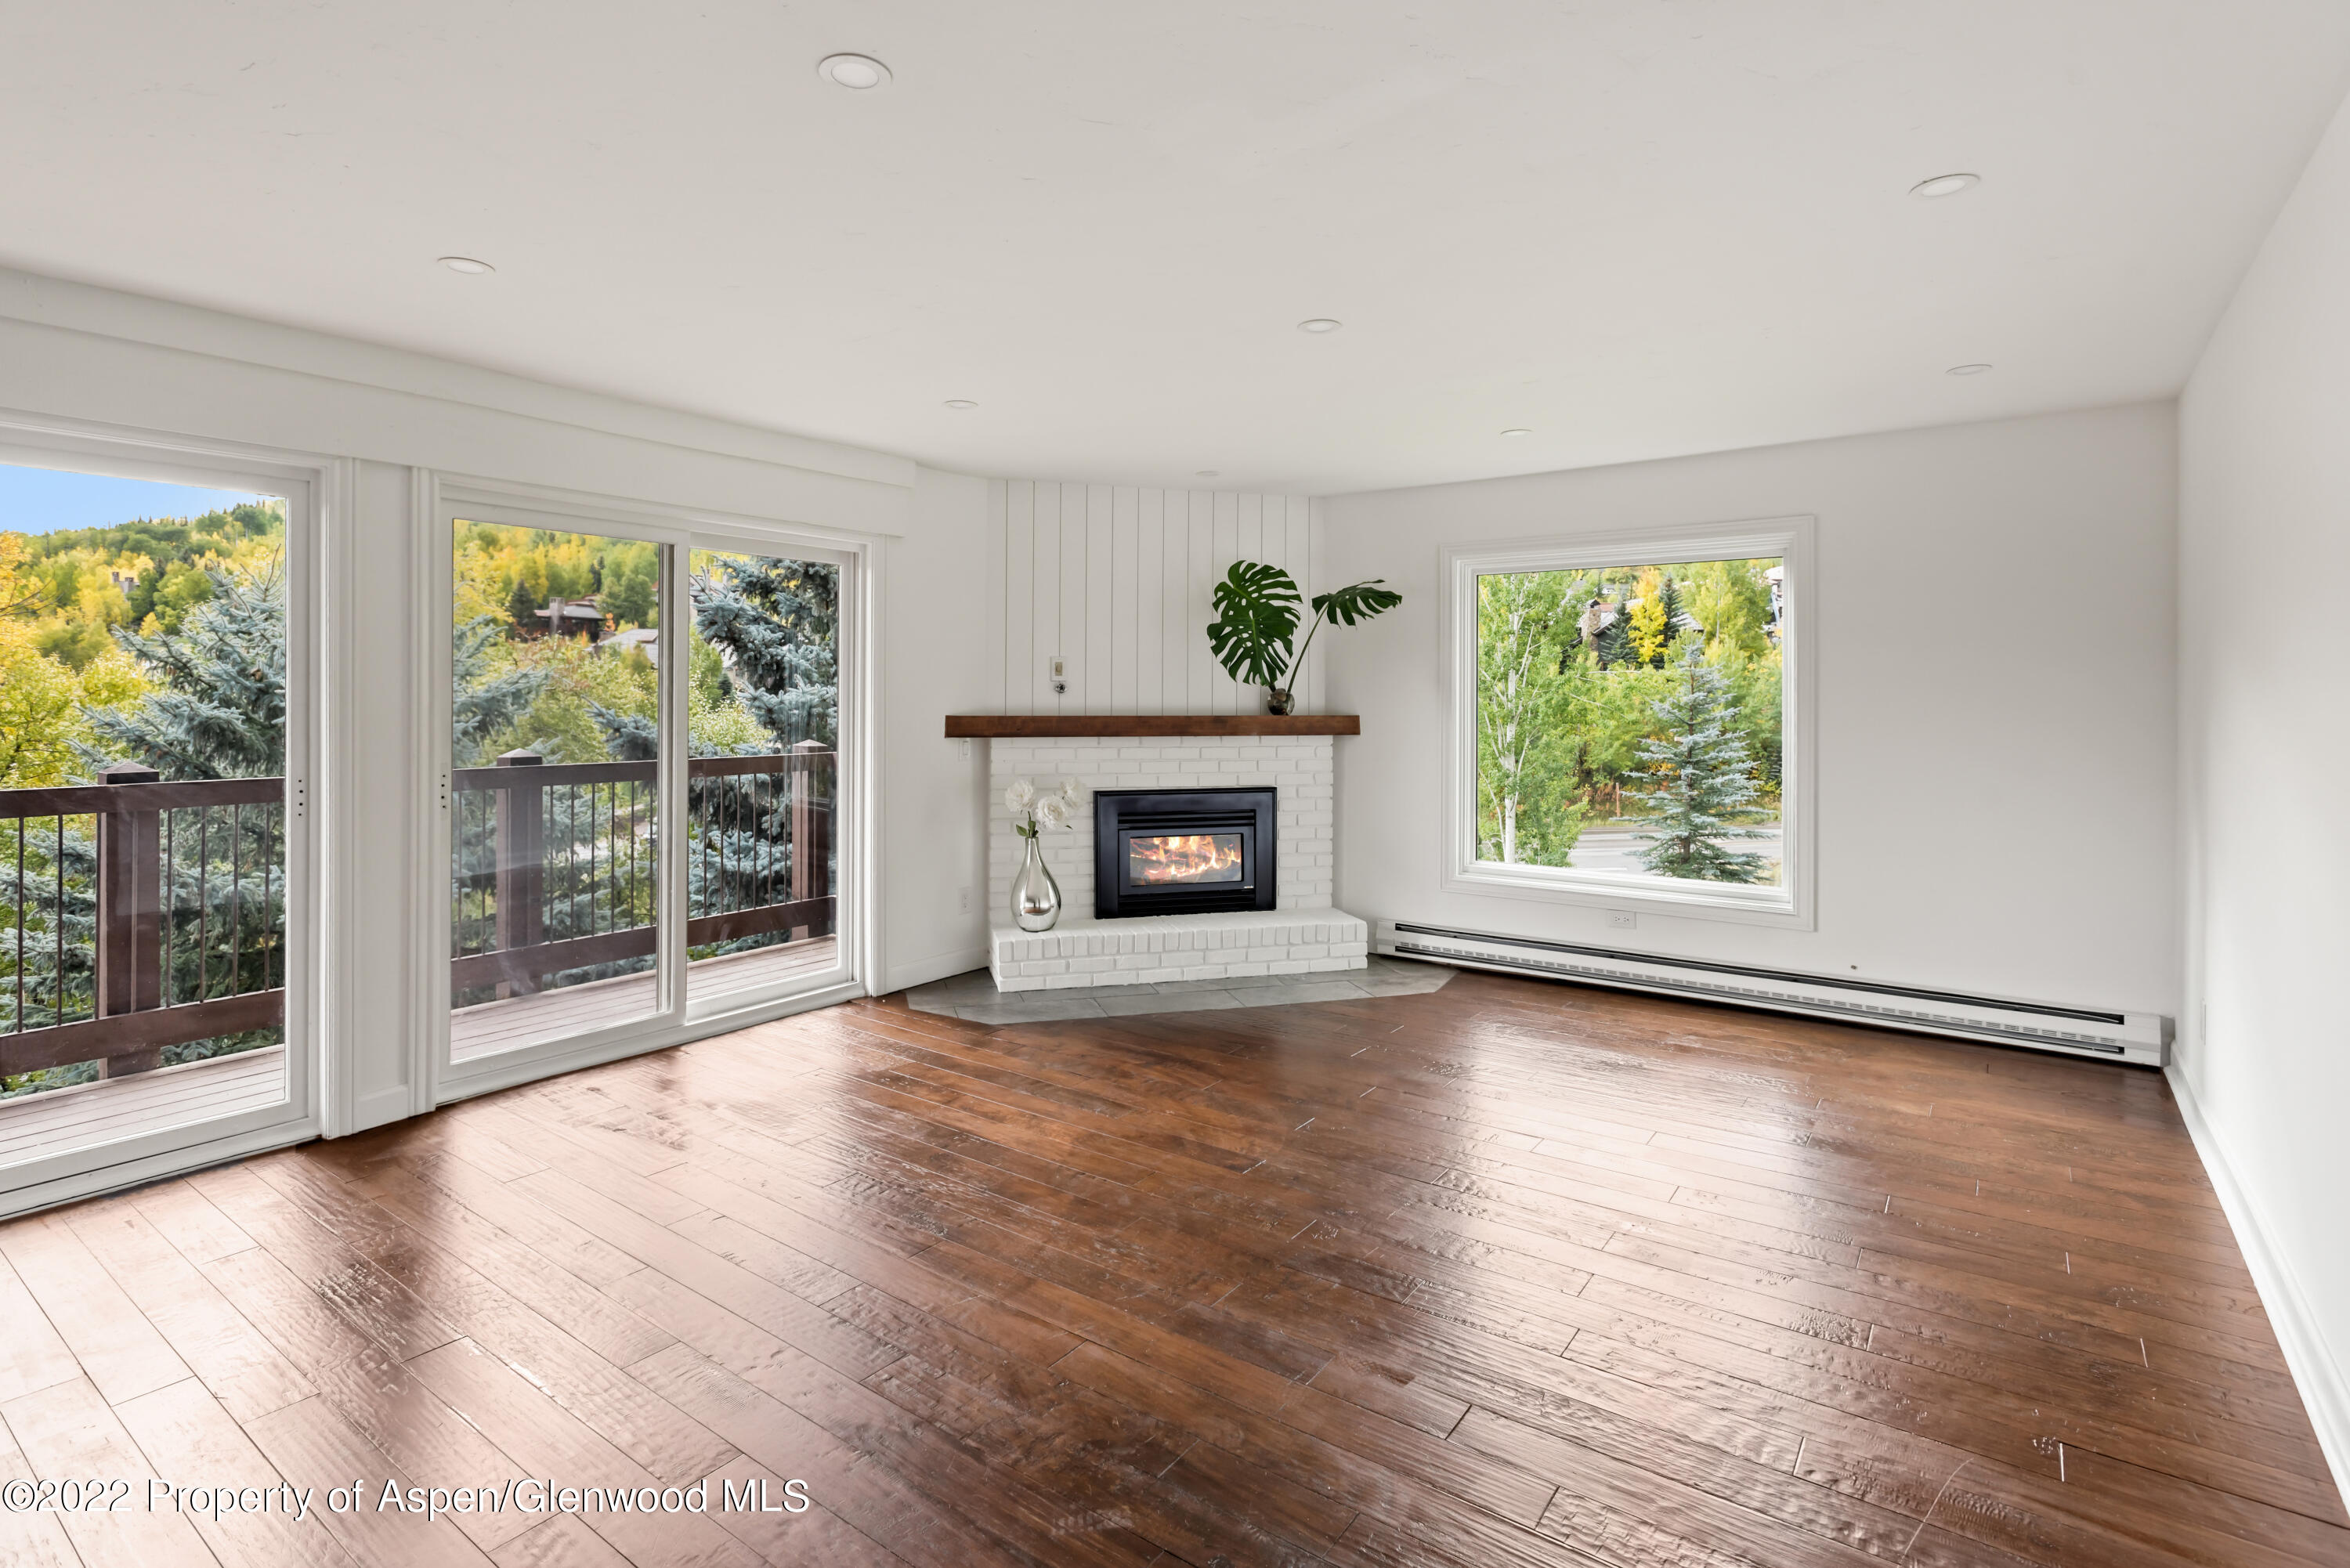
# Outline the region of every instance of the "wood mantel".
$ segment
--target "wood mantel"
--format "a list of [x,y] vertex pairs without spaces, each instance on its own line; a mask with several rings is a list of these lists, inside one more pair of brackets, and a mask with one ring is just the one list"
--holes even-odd
[[1214,715],[1206,714],[965,715],[945,717],[946,738],[1021,738],[1190,737],[1359,735],[1360,715]]

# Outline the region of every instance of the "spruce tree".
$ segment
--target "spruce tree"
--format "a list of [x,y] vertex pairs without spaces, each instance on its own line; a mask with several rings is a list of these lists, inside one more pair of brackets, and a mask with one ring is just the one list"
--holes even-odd
[[191,609],[176,630],[150,637],[118,627],[113,638],[157,687],[127,710],[91,709],[86,711],[96,742],[76,747],[91,773],[107,762],[130,760],[156,768],[170,781],[276,776],[284,770],[286,711],[286,631],[284,583],[277,570],[248,577],[214,568],[209,572],[213,596]]
[[527,633],[542,629],[542,622],[538,611],[540,607],[527,582],[518,579],[510,593],[506,607],[508,618],[517,630]]
[[1730,819],[1751,804],[1756,794],[1746,741],[1734,726],[1736,712],[1726,677],[1699,657],[1694,639],[1681,654],[1682,684],[1679,692],[1650,704],[1665,736],[1640,742],[1640,762],[1657,781],[1646,794],[1655,829],[1644,835],[1643,865],[1652,873],[1674,877],[1751,884],[1765,876],[1770,863],[1760,854],[1725,849],[1724,843],[1764,837],[1759,831],[1731,826]]
[[[1661,582],[1658,597],[1663,620],[1661,641],[1664,648],[1669,649],[1683,629],[1680,623],[1685,607],[1679,589],[1672,576],[1664,576]],[[1661,652],[1651,661],[1653,668],[1664,668],[1664,656]]]

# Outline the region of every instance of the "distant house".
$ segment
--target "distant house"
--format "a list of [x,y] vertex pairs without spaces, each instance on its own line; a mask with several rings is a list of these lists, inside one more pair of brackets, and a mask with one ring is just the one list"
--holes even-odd
[[615,633],[598,645],[603,650],[622,654],[633,649],[640,650],[648,660],[657,668],[659,663],[659,630],[653,628],[633,628]]
[[548,634],[554,636],[579,636],[592,645],[603,639],[606,616],[596,595],[579,598],[553,597],[536,614],[548,624]]

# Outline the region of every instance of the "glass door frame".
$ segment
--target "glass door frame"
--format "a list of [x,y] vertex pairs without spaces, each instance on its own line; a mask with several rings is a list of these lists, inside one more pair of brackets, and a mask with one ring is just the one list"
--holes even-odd
[[[553,488],[418,471],[415,475],[414,556],[419,586],[416,646],[419,797],[428,807],[415,887],[419,1081],[428,1086],[426,1105],[438,1105],[671,1045],[865,993],[868,861],[863,846],[872,772],[866,710],[868,600],[875,579],[873,543],[860,535],[779,521],[669,507]],[[662,732],[655,798],[661,872],[657,904],[658,1008],[611,1025],[457,1064],[451,1060],[449,873],[453,818],[452,714],[454,524],[459,520],[589,534],[656,545],[664,550],[658,669]],[[691,625],[690,561],[696,548],[826,560],[841,566],[838,676],[840,680],[837,960],[828,970],[760,987],[725,992],[694,1006],[682,934],[689,913],[685,833],[690,724],[684,628]]]
[[280,496],[286,503],[286,735],[284,759],[286,886],[284,1042],[287,1095],[278,1105],[161,1128],[25,1162],[0,1175],[0,1217],[167,1178],[173,1174],[317,1137],[334,1118],[323,1110],[333,1066],[323,1060],[325,872],[316,818],[331,806],[318,751],[328,733],[326,690],[336,660],[322,642],[332,534],[350,525],[356,467],[347,460],[71,421],[0,412],[0,462]]

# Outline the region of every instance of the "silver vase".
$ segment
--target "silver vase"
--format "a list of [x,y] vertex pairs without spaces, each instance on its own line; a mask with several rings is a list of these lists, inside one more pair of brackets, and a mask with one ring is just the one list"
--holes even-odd
[[1033,933],[1049,930],[1057,923],[1062,903],[1060,891],[1042,856],[1040,843],[1036,837],[1028,837],[1023,864],[1013,881],[1011,890],[1011,909],[1015,924],[1021,930]]

